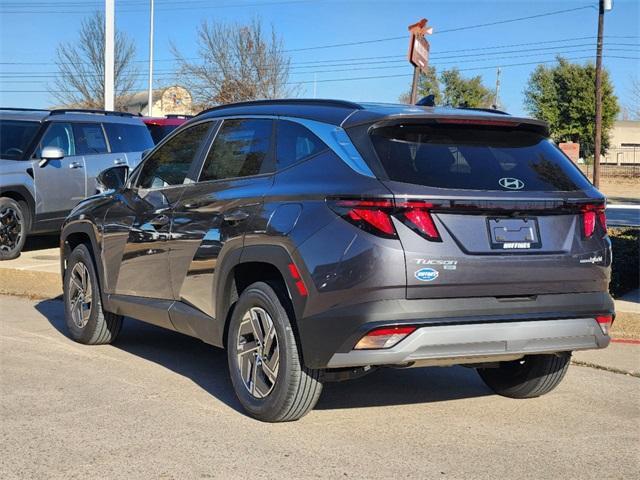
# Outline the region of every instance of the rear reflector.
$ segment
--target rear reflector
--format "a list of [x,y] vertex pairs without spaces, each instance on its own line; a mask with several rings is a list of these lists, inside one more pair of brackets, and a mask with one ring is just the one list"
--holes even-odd
[[304,297],[308,296],[308,291],[305,285],[295,264],[291,263],[288,266],[291,275],[295,282],[295,285],[297,289],[299,294]]
[[611,315],[603,315],[599,316],[596,316],[596,320],[605,335],[609,335],[609,331],[611,326],[613,322],[613,316]]
[[395,345],[407,336],[416,330],[416,327],[409,326],[407,327],[384,327],[372,330],[359,340],[354,349],[381,349],[393,347]]

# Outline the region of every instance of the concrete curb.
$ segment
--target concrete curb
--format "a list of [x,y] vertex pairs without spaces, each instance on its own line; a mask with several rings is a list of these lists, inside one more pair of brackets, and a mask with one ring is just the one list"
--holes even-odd
[[0,268],[0,294],[4,294],[28,297],[35,299],[50,299],[62,295],[62,283],[59,273],[9,268]]

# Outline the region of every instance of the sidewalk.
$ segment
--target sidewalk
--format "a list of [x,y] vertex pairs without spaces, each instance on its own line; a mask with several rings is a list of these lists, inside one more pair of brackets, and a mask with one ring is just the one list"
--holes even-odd
[[0,262],[0,294],[6,294],[24,296],[31,298],[40,298],[45,299],[57,297],[62,294],[62,286],[60,274],[60,265],[59,248],[43,249],[24,252],[17,259]]
[[612,343],[605,349],[574,352],[572,359],[573,364],[596,368],[613,372],[632,375],[640,378],[640,344]]

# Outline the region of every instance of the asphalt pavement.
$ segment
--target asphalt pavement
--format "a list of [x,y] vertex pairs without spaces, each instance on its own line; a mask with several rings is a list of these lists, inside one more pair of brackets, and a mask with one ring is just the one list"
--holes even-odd
[[473,370],[461,367],[381,370],[358,380],[327,385],[317,408],[300,421],[286,424],[262,424],[243,415],[229,383],[225,353],[197,340],[127,319],[120,337],[114,345],[89,347],[74,343],[64,335],[62,302],[0,296],[0,478],[159,478],[163,479],[216,478],[375,478],[572,479],[637,478],[640,467],[640,378],[587,367],[571,366],[564,382],[550,395],[530,400],[511,400],[491,394]]

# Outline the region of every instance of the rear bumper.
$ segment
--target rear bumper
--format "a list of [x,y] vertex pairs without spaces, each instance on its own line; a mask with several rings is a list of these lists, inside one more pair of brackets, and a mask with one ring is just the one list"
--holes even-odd
[[328,363],[327,368],[337,368],[376,365],[408,364],[412,363],[440,365],[481,362],[517,358],[525,355],[550,353],[589,349],[605,348],[610,343],[610,337],[604,334],[594,317],[569,319],[492,323],[482,323],[461,325],[428,326],[420,328],[392,348],[377,350],[352,350],[348,352],[334,354]]
[[[386,356],[384,360],[376,360],[376,364],[402,363],[404,358],[401,353],[394,359],[395,348],[410,348],[408,342],[415,334],[447,336],[448,340],[434,344],[439,348],[446,348],[442,345],[458,345],[455,349],[462,349],[465,344],[471,344],[468,348],[487,348],[492,346],[492,342],[503,342],[490,352],[504,351],[506,341],[527,340],[531,349],[539,339],[566,338],[562,340],[548,340],[544,351],[555,351],[604,347],[602,339],[589,341],[579,340],[577,345],[571,344],[571,337],[596,336],[589,332],[596,315],[609,315],[614,313],[614,303],[608,292],[587,292],[586,293],[546,294],[520,298],[479,297],[413,300],[403,299],[357,303],[357,296],[352,296],[343,304],[334,306],[314,315],[298,318],[297,324],[305,365],[310,368],[339,368],[335,365],[360,365],[356,360],[360,355],[349,356],[348,364],[344,354],[351,354],[356,343],[369,331],[378,327],[397,325],[412,325],[420,329],[392,349],[374,353]],[[560,326],[565,325],[575,327],[575,320],[582,320],[582,330],[566,335],[563,326],[559,334],[546,332],[558,322]],[[488,336],[488,340],[479,341],[490,345],[475,345],[479,334]],[[419,355],[425,352],[423,348],[415,348]],[[457,358],[462,358],[466,353],[460,352]]]

